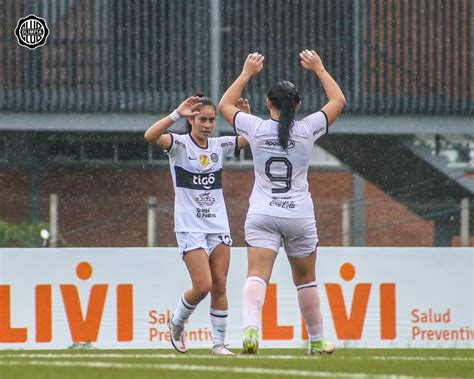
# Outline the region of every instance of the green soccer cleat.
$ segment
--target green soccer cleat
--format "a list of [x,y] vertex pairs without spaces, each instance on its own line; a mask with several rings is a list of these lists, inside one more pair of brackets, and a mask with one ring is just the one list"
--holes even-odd
[[334,344],[331,342],[324,339],[319,341],[314,342],[310,342],[309,347],[309,354],[312,355],[317,355],[315,354],[324,355],[329,355],[334,353],[336,349]]
[[259,343],[258,341],[259,339],[258,331],[255,329],[249,328],[244,331],[243,348],[242,353],[245,354],[257,354]]

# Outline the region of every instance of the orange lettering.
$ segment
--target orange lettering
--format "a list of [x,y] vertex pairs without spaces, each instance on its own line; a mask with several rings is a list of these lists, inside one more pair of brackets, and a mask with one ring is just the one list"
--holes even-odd
[[10,293],[10,285],[0,285],[0,342],[12,342],[10,343],[19,342],[26,342],[27,338],[27,328],[12,328],[11,325]]
[[118,341],[131,341],[133,338],[133,286],[129,284],[123,284],[117,286],[117,335]]
[[381,339],[396,339],[396,311],[395,288],[395,284],[391,283],[385,283],[380,285],[380,304],[381,326]]
[[330,307],[338,339],[352,339],[356,340],[361,338],[371,287],[371,284],[367,283],[362,283],[355,286],[351,310],[350,317],[347,316],[343,293],[340,284],[325,284]]
[[277,314],[277,285],[272,283],[268,285],[265,300],[262,311],[262,338],[266,340],[293,340],[294,330],[293,326],[282,326],[278,325]]
[[75,285],[60,285],[62,295],[71,333],[72,339],[75,342],[92,342],[97,341],[98,334],[105,302],[108,285],[96,285],[92,286],[86,315],[84,319],[77,289]]
[[35,287],[36,315],[36,342],[50,342],[52,339],[52,304],[51,285],[39,285]]

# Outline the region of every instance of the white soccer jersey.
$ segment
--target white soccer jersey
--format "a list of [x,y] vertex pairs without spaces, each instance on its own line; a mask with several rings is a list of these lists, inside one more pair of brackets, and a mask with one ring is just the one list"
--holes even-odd
[[209,139],[207,148],[201,148],[192,138],[190,134],[183,135],[171,134],[172,140],[171,146],[167,153],[169,157],[171,171],[175,192],[174,218],[176,232],[228,233],[229,227],[226,209],[223,194],[221,176],[224,158],[234,156],[237,145],[237,136],[227,136]]
[[307,174],[314,142],[328,131],[328,123],[327,116],[323,111],[319,111],[299,121],[295,121],[290,133],[290,138],[287,151],[283,151],[278,140],[278,122],[270,119],[265,120],[258,117],[241,112],[236,113],[234,120],[234,127],[237,133],[246,138],[250,145],[253,157],[255,177],[255,181],[250,200],[249,214],[262,214],[280,217],[293,218],[300,218],[314,216],[314,209],[311,195],[308,189]]

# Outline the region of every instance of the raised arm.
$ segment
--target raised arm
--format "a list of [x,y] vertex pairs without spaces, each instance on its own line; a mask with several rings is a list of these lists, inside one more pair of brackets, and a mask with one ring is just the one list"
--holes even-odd
[[[245,98],[239,98],[236,105],[239,111],[241,111],[249,114],[251,113],[249,101]],[[246,139],[242,136],[238,136],[237,141],[237,149],[239,150],[247,147],[248,143]]]
[[196,109],[200,104],[200,96],[192,96],[181,103],[171,114],[156,122],[145,132],[144,137],[147,142],[155,145],[163,149],[169,149],[172,141],[170,134],[164,134],[167,129],[176,121],[181,117],[186,117],[193,116],[199,113]]
[[322,109],[327,116],[329,125],[333,123],[335,120],[342,112],[346,103],[344,95],[342,91],[336,82],[326,70],[318,54],[314,51],[305,50],[300,53],[301,64],[304,68],[315,73],[322,85],[325,93],[328,98],[328,101]]
[[222,97],[219,103],[219,110],[228,123],[232,126],[233,122],[234,116],[240,109],[236,106],[243,90],[251,78],[262,70],[264,59],[263,55],[256,53],[249,54],[245,62],[241,73],[238,77],[227,90]]

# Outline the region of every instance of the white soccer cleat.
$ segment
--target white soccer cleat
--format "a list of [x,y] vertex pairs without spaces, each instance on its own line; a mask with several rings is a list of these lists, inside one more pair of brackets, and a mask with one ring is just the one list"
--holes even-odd
[[309,349],[309,354],[312,355],[317,355],[315,354],[324,355],[329,355],[334,353],[336,349],[335,345],[331,342],[324,339],[323,340],[315,342],[310,342]]
[[228,349],[228,345],[220,344],[222,345],[217,345],[213,346],[212,351],[212,355],[225,356],[234,356],[235,354]]
[[182,353],[186,353],[187,349],[186,344],[184,338],[184,327],[173,324],[172,319],[173,318],[167,320],[167,322],[170,334],[170,339],[173,346],[178,352]]

